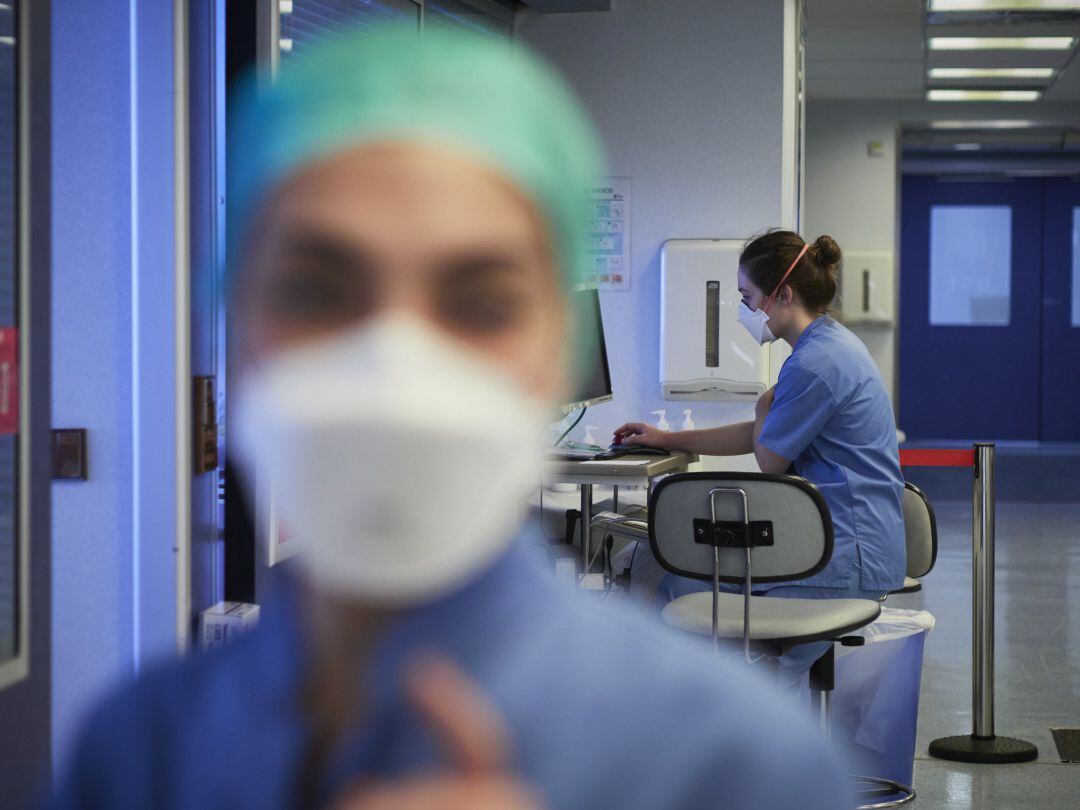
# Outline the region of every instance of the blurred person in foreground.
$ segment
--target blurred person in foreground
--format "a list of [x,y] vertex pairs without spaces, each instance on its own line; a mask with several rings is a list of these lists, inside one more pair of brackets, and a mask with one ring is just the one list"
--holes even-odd
[[578,366],[567,293],[584,265],[584,191],[599,173],[598,148],[589,122],[561,81],[523,49],[435,30],[424,37],[384,31],[354,35],[284,70],[275,88],[239,109],[230,154],[230,284],[238,355],[236,456],[247,477],[268,476],[279,498],[280,515],[304,542],[254,632],[222,650],[162,667],[113,695],[89,723],[53,803],[63,808],[500,808],[838,808],[849,804],[840,763],[793,703],[693,642],[557,584],[519,537],[525,489],[536,484],[543,430]]

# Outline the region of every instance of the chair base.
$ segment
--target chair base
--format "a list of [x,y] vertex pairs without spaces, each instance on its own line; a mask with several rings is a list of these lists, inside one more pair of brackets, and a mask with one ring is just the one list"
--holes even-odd
[[856,787],[856,795],[857,799],[868,798],[884,798],[899,795],[898,798],[859,804],[855,810],[875,810],[898,807],[913,801],[916,796],[915,790],[910,786],[883,777],[865,776],[854,776],[850,779]]
[[936,739],[929,744],[929,754],[940,759],[973,763],[996,764],[1019,763],[1035,760],[1038,755],[1038,749],[1034,744],[1015,738],[997,736],[984,738],[973,735],[961,735]]

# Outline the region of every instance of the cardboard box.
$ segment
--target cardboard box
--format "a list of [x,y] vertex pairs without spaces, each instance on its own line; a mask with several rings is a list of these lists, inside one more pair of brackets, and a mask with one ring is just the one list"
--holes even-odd
[[211,649],[222,646],[233,640],[238,636],[257,625],[259,616],[259,606],[254,604],[222,601],[203,611],[200,617],[201,633],[200,631],[202,649]]

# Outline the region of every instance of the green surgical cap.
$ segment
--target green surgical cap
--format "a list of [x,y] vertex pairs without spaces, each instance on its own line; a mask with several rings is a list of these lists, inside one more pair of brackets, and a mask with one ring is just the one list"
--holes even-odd
[[576,98],[556,73],[524,48],[473,34],[430,28],[420,38],[413,29],[383,28],[356,30],[334,43],[288,59],[272,89],[256,92],[253,80],[231,116],[228,162],[228,236],[230,257],[226,264],[227,287],[237,267],[248,231],[268,193],[295,171],[312,162],[372,142],[405,141],[450,148],[503,174],[533,200],[545,217],[566,284],[579,283],[586,268],[586,193],[600,171],[600,149],[593,127]]

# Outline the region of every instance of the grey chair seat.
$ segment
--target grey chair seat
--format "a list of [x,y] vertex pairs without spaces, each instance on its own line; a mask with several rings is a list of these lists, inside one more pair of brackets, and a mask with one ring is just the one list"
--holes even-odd
[[902,587],[890,593],[895,594],[904,594],[917,592],[922,590],[922,585],[920,580],[909,576],[905,576],[904,582]]
[[[774,597],[753,596],[750,607],[750,641],[782,645],[790,645],[835,638],[872,622],[880,615],[880,605],[874,601],[859,599],[794,599]],[[666,605],[660,615],[667,624],[685,631],[708,636],[712,636],[712,593],[702,592],[679,597]],[[721,638],[743,639],[744,598],[741,594],[719,593],[718,598],[718,633]]]

